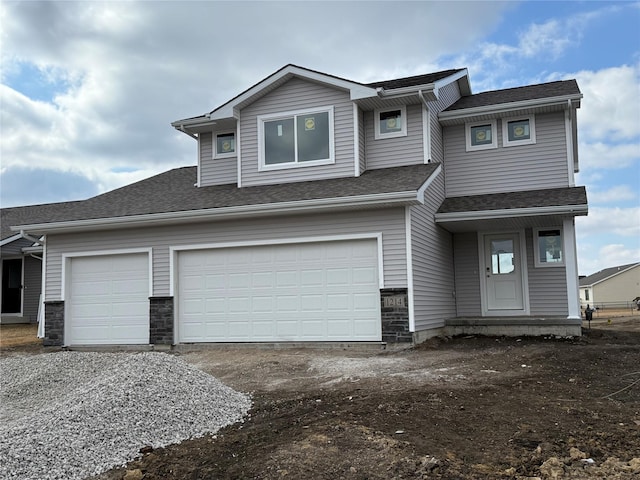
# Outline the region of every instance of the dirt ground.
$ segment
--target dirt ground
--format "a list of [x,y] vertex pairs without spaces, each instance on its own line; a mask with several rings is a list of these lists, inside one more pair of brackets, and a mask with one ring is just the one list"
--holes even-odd
[[[230,426],[213,435],[146,452],[123,468],[112,469],[94,480],[229,479],[626,479],[640,479],[640,315],[615,317],[610,314],[596,318],[580,339],[464,337],[433,339],[413,349],[391,352],[353,350],[215,348],[182,353],[183,358],[235,388],[252,394],[254,406],[245,422]],[[49,351],[35,345],[2,348],[2,354]],[[3,345],[6,338],[4,325],[0,331]]]

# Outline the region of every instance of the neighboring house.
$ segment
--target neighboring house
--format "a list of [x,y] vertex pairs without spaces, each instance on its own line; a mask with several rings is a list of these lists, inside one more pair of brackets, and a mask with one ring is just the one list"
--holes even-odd
[[90,199],[44,221],[15,225],[14,230],[45,238],[45,345],[158,344],[225,342],[418,342],[437,334],[479,333],[581,335],[574,216],[588,214],[585,187],[575,187],[574,174],[578,169],[576,114],[582,95],[573,79],[472,95],[466,68],[375,83],[363,84],[289,64],[209,113],[171,124],[197,142],[197,166],[176,169]]
[[1,308],[0,323],[35,323],[38,319],[42,281],[42,264],[43,246],[39,239],[10,230],[12,225],[43,222],[48,220],[54,211],[58,213],[75,202],[59,203],[0,209],[0,267],[1,283],[0,300]]
[[592,307],[602,308],[629,307],[636,307],[634,299],[640,296],[640,262],[630,264],[607,268],[586,277],[580,278],[579,282],[580,290],[580,299],[581,307],[586,308],[587,303]]

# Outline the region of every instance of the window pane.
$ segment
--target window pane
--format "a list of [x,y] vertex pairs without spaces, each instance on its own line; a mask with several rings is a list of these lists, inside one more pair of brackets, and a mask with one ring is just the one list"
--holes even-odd
[[512,273],[515,269],[514,262],[514,248],[512,240],[491,240],[491,247],[492,274],[496,275]]
[[327,111],[322,113],[317,113],[297,116],[298,159],[299,162],[329,159],[329,116]]
[[294,125],[293,118],[272,121],[264,122],[265,150],[265,165],[271,165],[285,163],[291,163],[295,161],[294,148]]
[[471,132],[471,146],[485,145],[492,144],[492,131],[491,124],[486,124],[488,125],[474,126],[470,128]]
[[217,148],[216,152],[219,154],[224,154],[231,153],[235,152],[235,136],[234,132],[229,134],[225,134],[217,135],[217,143],[216,148]]
[[384,134],[398,132],[402,132],[402,121],[401,110],[392,110],[394,111],[381,112],[379,120],[380,134]]
[[508,140],[511,141],[527,140],[531,138],[530,134],[530,130],[529,119],[524,120],[514,121],[508,122]]
[[559,230],[538,231],[538,242],[540,263],[559,263],[563,262],[562,253],[561,236]]

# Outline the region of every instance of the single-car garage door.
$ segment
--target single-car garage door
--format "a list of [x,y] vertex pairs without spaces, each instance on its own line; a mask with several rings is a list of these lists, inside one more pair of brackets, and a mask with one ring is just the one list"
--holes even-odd
[[381,335],[377,243],[374,239],[355,240],[181,251],[178,257],[178,298],[179,342],[347,341],[380,341]]
[[67,273],[67,287],[69,291],[66,302],[66,318],[65,345],[92,345],[149,344],[149,261],[147,253],[126,254],[77,257],[68,260]]

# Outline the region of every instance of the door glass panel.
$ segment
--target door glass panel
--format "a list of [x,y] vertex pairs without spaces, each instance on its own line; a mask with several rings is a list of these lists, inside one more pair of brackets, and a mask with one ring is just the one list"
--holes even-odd
[[502,239],[498,240],[491,240],[491,266],[492,274],[496,275],[512,273],[515,269],[514,262],[514,247],[512,239]]

